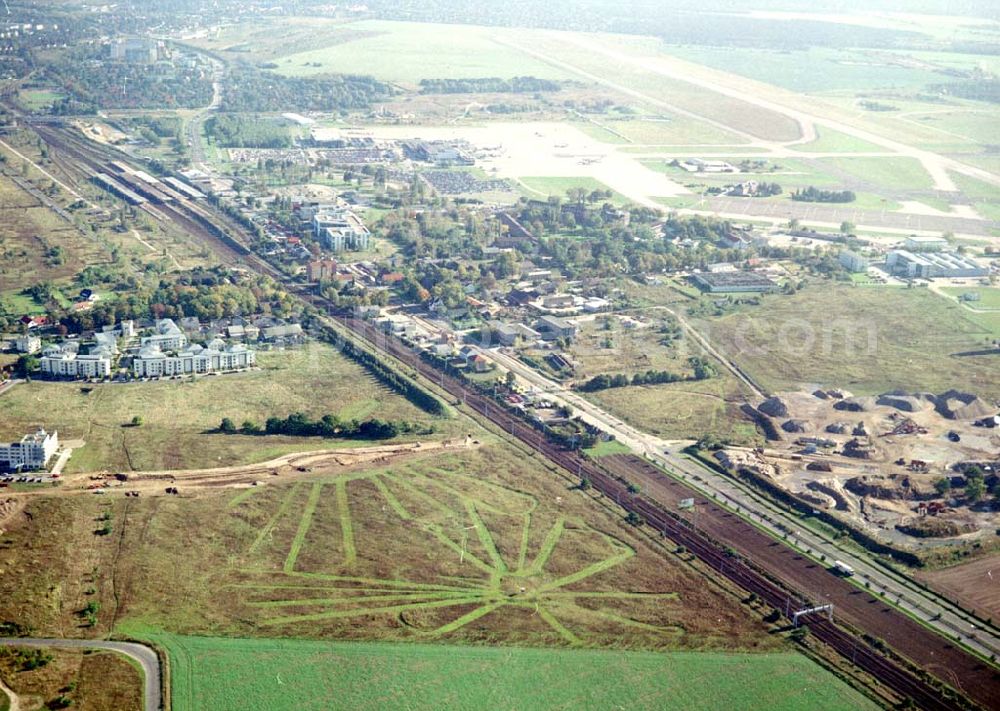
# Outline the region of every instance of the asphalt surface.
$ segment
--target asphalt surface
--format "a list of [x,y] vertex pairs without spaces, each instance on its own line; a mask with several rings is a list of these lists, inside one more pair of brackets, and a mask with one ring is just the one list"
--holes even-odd
[[137,643],[97,640],[38,638],[0,638],[0,646],[15,647],[33,647],[75,649],[99,649],[111,651],[125,655],[138,663],[144,671],[144,711],[162,711],[161,670],[158,656],[151,648]]

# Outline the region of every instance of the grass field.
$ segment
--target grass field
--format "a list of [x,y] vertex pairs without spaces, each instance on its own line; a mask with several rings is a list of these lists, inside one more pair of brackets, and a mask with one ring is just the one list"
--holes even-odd
[[933,188],[933,180],[917,159],[901,157],[883,158],[869,158],[849,157],[843,158],[817,159],[815,162],[822,172],[831,171],[836,175],[841,176],[848,186],[859,183],[868,184],[895,192],[911,190],[928,190]]
[[601,142],[623,145],[635,144],[649,146],[665,145],[669,146],[698,145],[697,151],[702,151],[705,144],[713,144],[729,146],[739,146],[745,142],[743,138],[705,123],[679,115],[641,115],[626,117],[602,116],[596,119],[601,125],[589,122],[576,122],[575,126]]
[[815,152],[819,153],[830,152],[880,152],[885,149],[857,138],[826,127],[817,127],[817,140],[795,146],[794,150],[805,153]]
[[[618,514],[593,503],[598,493],[576,489],[576,480],[551,473],[544,462],[487,436],[485,445],[470,450],[426,453],[380,466],[319,471],[292,481],[271,478],[258,488],[205,490],[179,497],[57,496],[31,498],[26,512],[5,526],[4,576],[0,576],[0,619],[17,619],[42,634],[62,634],[81,625],[78,611],[92,599],[102,605],[94,634],[178,634],[536,646],[769,652],[784,648],[783,636],[768,634],[759,617],[707,580],[683,558],[668,556]],[[107,517],[116,535],[94,535]],[[63,536],[41,535],[57,525]]]
[[1000,310],[1000,288],[992,287],[947,287],[941,290],[944,292],[959,299],[963,294],[972,293],[978,294],[980,300],[966,302],[966,305],[973,310]]
[[699,320],[699,329],[768,389],[777,392],[815,384],[843,388],[867,395],[896,389],[938,392],[951,388],[971,390],[984,397],[1000,397],[1000,381],[996,378],[997,356],[957,355],[985,349],[989,340],[1000,335],[1000,314],[974,314],[955,302],[922,289],[873,289],[823,284],[805,288],[793,296],[768,296],[761,305],[711,320]]
[[55,102],[64,98],[65,95],[59,92],[47,90],[27,90],[18,92],[17,97],[17,102],[26,109],[30,111],[36,111],[49,108]]
[[[33,382],[20,385],[3,396],[4,417],[0,423],[0,436],[11,437],[41,424],[60,433],[61,440],[84,439],[88,445],[75,451],[67,466],[67,471],[199,468],[264,460],[289,452],[344,445],[344,441],[309,438],[233,436],[210,433],[227,416],[238,425],[249,418],[260,425],[271,415],[282,417],[300,410],[315,418],[331,412],[343,419],[374,417],[429,422],[427,415],[370,378],[362,369],[326,345],[312,343],[301,349],[257,353],[260,370],[188,380],[84,385],[77,382]],[[123,427],[136,414],[144,419],[142,427]],[[453,423],[435,419],[435,426],[445,433]],[[50,409],[51,403],[59,403],[58,409]]]
[[346,643],[163,636],[153,638],[169,651],[173,666],[173,706],[176,711],[201,709],[255,711],[301,711],[328,709],[335,697],[337,707],[363,711],[389,708],[469,710],[490,709],[683,709],[692,711],[722,708],[789,710],[807,707],[830,710],[874,709],[872,702],[799,654],[735,655],[704,653],[657,653],[387,644]]
[[664,50],[673,56],[724,71],[731,72],[800,93],[821,93],[839,91],[856,92],[884,88],[918,88],[931,83],[940,83],[941,77],[929,69],[906,67],[879,61],[863,52],[852,50],[839,50],[819,47],[806,50],[782,50],[729,47],[685,47],[667,46]]
[[[550,196],[557,196],[565,200],[567,196],[567,191],[573,188],[583,188],[588,191],[601,190],[609,190],[608,186],[594,178],[581,176],[579,177],[522,177],[518,179],[522,188],[527,190],[531,198],[540,199]],[[614,191],[610,202],[621,204],[628,202],[627,198]]]
[[569,78],[565,72],[497,43],[492,38],[499,30],[483,27],[438,25],[419,23],[365,21],[351,24],[350,29],[358,34],[359,39],[344,41],[333,46],[288,55],[276,60],[278,72],[288,75],[299,76],[330,72],[367,74],[386,81],[415,85],[422,79],[533,76],[541,78],[558,79]]
[[[13,649],[5,648],[0,651],[0,678],[18,695],[21,710],[63,708],[55,702],[61,695],[70,701],[70,708],[91,711],[141,711],[143,694],[143,673],[123,656],[106,651],[74,649],[51,649],[43,650],[53,658],[45,665],[30,671],[19,668]],[[5,700],[6,696],[0,691],[0,700]],[[5,708],[0,701],[0,710]]]

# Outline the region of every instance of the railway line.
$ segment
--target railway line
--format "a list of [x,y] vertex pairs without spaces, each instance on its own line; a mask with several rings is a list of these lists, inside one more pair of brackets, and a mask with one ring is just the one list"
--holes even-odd
[[[188,199],[142,207],[156,218],[170,220],[179,227],[207,240],[228,263],[242,264],[282,282],[289,291],[328,314],[329,318],[376,350],[383,351],[439,387],[454,398],[568,472],[588,479],[596,490],[625,509],[640,516],[661,535],[682,546],[719,574],[788,616],[793,607],[806,607],[814,596],[782,582],[780,570],[764,569],[753,557],[734,555],[731,549],[651,498],[631,492],[623,479],[642,475],[641,466],[652,467],[641,459],[625,466],[625,477],[619,472],[613,473],[577,453],[560,448],[533,427],[464,382],[435,368],[397,339],[378,330],[368,322],[330,311],[330,305],[321,297],[311,293],[249,250],[248,243],[234,236],[243,233],[237,224]],[[822,620],[808,623],[813,636],[902,696],[913,700],[920,708],[948,710],[969,709],[970,705],[959,693],[944,695],[941,690],[903,664],[885,655],[876,645],[834,623]],[[45,141],[85,167],[72,172],[87,179],[87,173],[123,156],[112,149],[98,148],[58,127],[47,125],[33,127]],[[967,671],[961,679],[980,678],[982,684],[956,684],[957,675],[945,680],[986,708],[996,707],[1000,696],[1000,684],[995,669],[956,648],[954,653]],[[894,651],[909,659],[920,659],[920,647],[940,646],[941,636],[921,627],[924,638],[912,638],[907,645],[893,646]],[[898,617],[900,624],[914,622],[888,607],[884,614]]]

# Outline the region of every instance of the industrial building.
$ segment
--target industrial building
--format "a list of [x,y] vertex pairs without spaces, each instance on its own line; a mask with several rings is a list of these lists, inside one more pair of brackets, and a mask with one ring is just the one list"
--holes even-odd
[[924,278],[928,279],[939,278],[981,277],[989,275],[989,268],[966,256],[951,252],[936,252],[916,254],[905,250],[897,250],[889,253],[886,263],[888,271],[893,275],[906,278]]
[[691,280],[702,290],[714,293],[763,292],[775,291],[779,285],[763,275],[753,272],[737,271],[729,272],[707,273],[697,273],[692,275]]
[[936,252],[948,249],[949,245],[948,241],[942,237],[911,235],[905,239],[904,246],[905,250],[912,252]]

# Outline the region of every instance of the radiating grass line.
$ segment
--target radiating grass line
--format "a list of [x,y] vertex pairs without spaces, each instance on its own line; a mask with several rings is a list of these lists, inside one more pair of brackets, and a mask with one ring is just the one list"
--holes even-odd
[[545,607],[540,605],[537,609],[537,614],[568,642],[574,645],[579,645],[583,642],[553,616]]
[[[465,591],[427,591],[425,592],[392,594],[382,595],[350,596],[335,598],[311,598],[280,600],[252,601],[245,603],[250,606],[263,608],[280,607],[291,607],[332,606],[359,603],[408,600],[413,601],[424,601],[441,600],[458,597],[469,597],[469,593]],[[492,594],[492,591],[483,590],[483,595]]]
[[377,579],[358,577],[333,575],[318,573],[296,571],[288,574],[294,577],[341,582],[353,582],[379,586],[413,589],[444,590],[468,590],[471,588],[434,584],[418,583],[388,579]]
[[382,476],[372,479],[376,487],[377,487],[388,504],[402,520],[412,520],[412,516],[405,508],[398,499],[388,488]]
[[501,601],[485,605],[474,610],[460,617],[455,620],[440,627],[431,632],[430,635],[435,637],[450,633],[486,615],[507,603]]
[[296,482],[283,498],[277,510],[265,526],[261,530],[249,550],[251,554],[255,552],[263,542],[266,537],[272,532],[278,521],[286,512],[291,502],[295,495],[301,487],[301,482]]
[[582,569],[581,570],[548,583],[539,588],[537,592],[545,592],[574,583],[605,571],[625,561],[634,556],[635,552],[630,549],[618,555],[593,564]]
[[523,571],[525,565],[530,535],[532,515],[530,512],[523,514],[522,532],[516,568],[517,571]]
[[319,501],[324,484],[320,482],[315,482],[312,487],[306,506],[300,519],[299,526],[284,564],[283,571],[288,574],[294,571],[294,566],[312,522],[313,516]]
[[234,496],[227,504],[230,508],[234,507],[238,505],[249,498],[254,494],[264,490],[262,487],[250,487]]
[[502,575],[507,572],[507,566],[503,559],[489,530],[476,509],[476,504],[470,500],[466,500],[466,510],[475,527],[478,538],[492,561],[495,569],[494,574]]
[[471,553],[464,549],[445,535],[437,525],[431,525],[426,528],[440,541],[456,553],[462,562],[468,562],[480,569],[492,577],[496,570]]
[[287,617],[266,619],[260,622],[261,625],[268,626],[333,619],[397,612],[420,609],[431,609],[483,602],[481,597],[465,597],[426,603],[418,603],[348,610],[341,610]]
[[530,575],[540,573],[547,562],[559,540],[563,532],[565,523],[565,518],[560,516],[547,534],[534,561],[525,573]]
[[637,620],[633,620],[611,612],[602,610],[595,610],[573,606],[581,614],[579,611],[607,619],[622,625],[659,633],[671,633],[677,635],[682,635],[686,633],[685,629],[677,625],[669,625],[665,626],[646,623]]
[[431,506],[448,517],[457,517],[459,513],[443,504],[436,498],[420,490],[409,481],[403,478],[393,476],[392,479],[402,486],[414,496],[423,500]]
[[679,599],[679,594],[675,592],[661,593],[640,593],[618,592],[613,591],[605,592],[599,592],[595,591],[587,592],[581,592],[553,590],[546,592],[546,597],[555,598],[563,597],[566,598],[600,598],[623,599],[665,599],[674,600]]
[[356,562],[356,552],[352,520],[346,492],[346,482],[340,479],[336,484],[336,494],[338,513],[341,525],[345,564],[352,565]]

